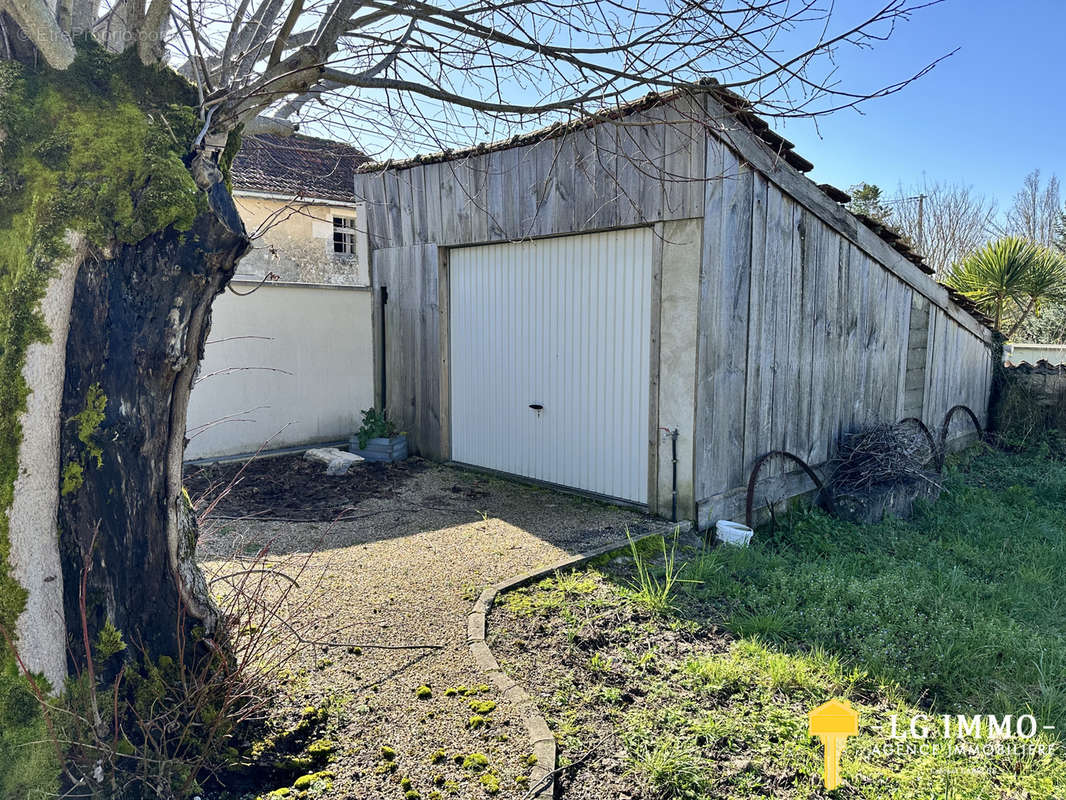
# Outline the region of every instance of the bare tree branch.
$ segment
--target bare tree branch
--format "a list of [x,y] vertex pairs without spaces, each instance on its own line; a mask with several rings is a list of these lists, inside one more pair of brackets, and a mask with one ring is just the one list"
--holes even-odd
[[281,60],[287,42],[303,10],[304,5],[303,0],[293,0],[293,3],[271,50],[266,69],[274,68]]
[[263,116],[257,116],[245,124],[244,135],[271,134],[281,136],[289,136],[295,133],[296,128],[295,124],[285,119],[275,117]]
[[900,187],[893,203],[893,222],[903,234],[910,237],[928,264],[934,268],[938,276],[944,276],[950,268],[977,249],[995,234],[996,203],[977,193],[968,185],[936,182],[910,187]]
[[1016,194],[1012,205],[1007,214],[1008,233],[1021,236],[1043,246],[1050,246],[1055,243],[1057,236],[1057,228],[1060,223],[1064,210],[1058,177],[1053,174],[1044,182],[1041,177],[1040,170],[1034,170],[1025,176],[1022,187]]
[[229,74],[229,66],[232,58],[238,35],[242,29],[249,3],[249,0],[241,0],[233,19],[223,48],[220,72],[222,79],[225,81]]
[[[428,0],[187,0],[172,8],[169,0],[119,0],[93,25],[97,35],[115,50],[136,42],[143,60],[164,59],[198,85],[203,132],[189,145],[217,152],[227,133],[243,123],[249,131],[292,132],[298,124],[335,132],[368,152],[397,149],[389,155],[404,156],[415,150],[469,145],[474,140],[505,138],[530,126],[577,119],[652,91],[671,91],[710,79],[743,94],[742,109],[777,116],[815,116],[898,91],[937,63],[936,58],[914,73],[869,91],[845,85],[837,75],[833,56],[840,47],[867,49],[891,35],[897,24],[936,0],[883,0],[876,4],[821,5],[815,0],[673,0],[647,6],[642,0],[506,0],[449,5]],[[46,0],[0,0],[35,9],[50,19]],[[99,0],[61,0],[83,10]],[[165,38],[168,16],[176,23]]]

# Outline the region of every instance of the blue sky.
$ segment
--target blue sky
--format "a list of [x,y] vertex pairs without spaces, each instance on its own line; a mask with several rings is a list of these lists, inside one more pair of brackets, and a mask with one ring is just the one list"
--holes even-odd
[[913,74],[930,61],[958,47],[960,51],[898,94],[866,103],[862,112],[842,111],[813,122],[807,120],[775,121],[773,127],[796,144],[796,150],[816,165],[809,177],[844,188],[861,181],[876,183],[893,195],[901,180],[906,187],[924,179],[969,183],[979,192],[997,198],[1001,209],[1009,205],[1025,174],[1035,168],[1066,180],[1066,0],[951,0],[920,12],[872,50],[841,53],[839,77],[846,88],[874,89]]
[[[871,92],[910,77],[946,54],[957,51],[927,74],[895,94],[811,120],[767,118],[773,128],[794,142],[799,153],[816,165],[809,177],[844,188],[863,181],[877,184],[893,197],[901,184],[908,192],[924,181],[962,183],[997,202],[1001,213],[1008,208],[1025,175],[1035,168],[1066,181],[1066,9],[1066,0],[947,0],[915,12],[910,20],[899,24],[890,38],[864,50],[842,45],[837,52],[835,78],[846,92]],[[356,143],[379,158],[385,152],[395,157],[504,138],[512,131],[485,130],[479,132],[429,125],[429,138],[442,135],[447,141],[427,143],[420,128],[398,142],[388,119],[381,132],[363,131]],[[839,33],[885,6],[889,0],[836,0],[830,31]],[[793,56],[810,46],[821,26],[808,24],[777,38],[778,56]],[[506,82],[505,96],[511,100],[540,100],[536,83]],[[345,129],[321,129],[313,122],[305,130],[347,138]],[[657,10],[666,0],[641,0],[641,6]],[[548,122],[534,119],[521,127],[537,128]],[[819,62],[811,77],[819,78],[825,62]],[[423,100],[415,106],[433,106]]]

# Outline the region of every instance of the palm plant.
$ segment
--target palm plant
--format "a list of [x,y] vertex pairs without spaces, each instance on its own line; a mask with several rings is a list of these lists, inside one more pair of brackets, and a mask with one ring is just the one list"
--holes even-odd
[[1024,302],[1012,326],[1006,335],[1009,340],[1030,314],[1038,315],[1044,306],[1050,303],[1061,303],[1066,301],[1066,255],[1049,248],[1039,247],[1039,254],[1028,275],[1023,287]]
[[1066,298],[1066,256],[1019,237],[1006,237],[987,244],[955,266],[947,276],[945,282],[971,300],[984,312],[992,317],[995,330],[1002,332],[1008,318],[1012,324],[1006,334],[1007,338],[1013,335],[1031,313],[1039,313],[1041,306],[1049,302],[1063,302]]

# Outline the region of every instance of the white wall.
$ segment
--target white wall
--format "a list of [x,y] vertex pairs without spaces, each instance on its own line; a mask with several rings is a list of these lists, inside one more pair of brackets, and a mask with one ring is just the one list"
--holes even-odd
[[[247,297],[226,293],[215,300],[211,333],[200,375],[191,397],[187,426],[187,459],[230,455],[288,446],[347,438],[358,424],[360,410],[373,406],[373,370],[370,291],[362,288],[267,283]],[[235,281],[237,291],[247,291],[256,285]]]
[[1066,364],[1066,345],[1023,343],[1007,343],[1004,347],[1005,362],[1009,365],[1015,365],[1026,362],[1034,365],[1043,360],[1053,365]]

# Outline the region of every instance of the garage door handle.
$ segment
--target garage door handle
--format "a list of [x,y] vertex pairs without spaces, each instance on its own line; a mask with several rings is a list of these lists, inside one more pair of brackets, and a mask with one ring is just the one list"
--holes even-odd
[[544,406],[542,404],[538,404],[534,403],[536,404],[530,404],[529,407],[530,408],[534,410],[539,412],[539,411],[543,410]]

